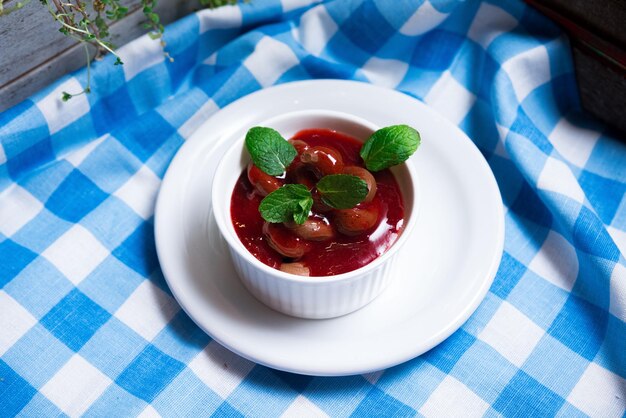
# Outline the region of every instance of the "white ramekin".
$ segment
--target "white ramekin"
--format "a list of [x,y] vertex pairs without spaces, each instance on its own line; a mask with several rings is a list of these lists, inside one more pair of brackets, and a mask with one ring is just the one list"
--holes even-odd
[[[230,215],[231,196],[237,179],[246,166],[250,158],[246,150],[243,137],[232,139],[233,145],[224,155],[216,170],[212,187],[212,206],[217,225],[229,248],[235,268],[245,287],[260,301],[275,310],[291,316],[316,319],[337,317],[354,311],[366,305],[381,293],[393,278],[392,269],[396,254],[410,235],[416,221],[418,197],[416,173],[410,164],[402,164],[391,168],[403,195],[405,210],[405,224],[403,232],[389,250],[367,265],[353,271],[333,276],[317,277],[304,277],[290,274],[272,268],[259,261],[246,249],[237,236]],[[369,122],[345,113],[322,110],[307,110],[287,113],[257,124],[275,129],[287,138],[304,129],[330,129],[364,141],[379,127]]]

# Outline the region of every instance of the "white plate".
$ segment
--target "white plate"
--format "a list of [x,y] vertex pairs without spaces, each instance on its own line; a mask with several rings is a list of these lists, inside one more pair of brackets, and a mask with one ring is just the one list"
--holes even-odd
[[[462,131],[419,101],[401,93],[358,82],[334,80],[315,80],[285,84],[256,92],[227,106],[204,123],[181,148],[172,162],[162,183],[155,215],[156,244],[161,267],[172,292],[183,308],[200,327],[223,346],[255,362],[278,369],[303,374],[332,376],[359,374],[387,368],[409,360],[432,348],[457,330],[475,310],[491,285],[501,258],[504,236],[504,218],[501,198],[494,176],[479,151]],[[395,279],[386,291],[363,309],[343,317],[326,320],[297,319],[273,311],[253,298],[244,288],[236,275],[211,213],[210,201],[212,176],[218,161],[229,145],[227,140],[235,131],[288,111],[320,108],[346,112],[367,119],[380,126],[405,123],[419,129],[423,143],[410,161],[418,172],[421,190],[420,215],[413,234],[399,253]]]

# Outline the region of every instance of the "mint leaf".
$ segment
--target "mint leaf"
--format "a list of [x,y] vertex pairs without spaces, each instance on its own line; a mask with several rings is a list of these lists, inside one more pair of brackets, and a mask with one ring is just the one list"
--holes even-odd
[[420,135],[416,130],[406,125],[395,125],[380,129],[373,134],[365,143],[361,149],[360,154],[363,159],[368,170],[376,172],[401,163],[407,160],[416,150],[420,143]]
[[296,156],[297,152],[294,147],[281,136],[278,132],[273,129],[265,127],[253,127],[246,133],[245,143],[246,147],[250,154],[255,165],[264,172],[272,176],[282,175],[286,169]]
[[300,184],[287,184],[282,187],[267,195],[260,203],[259,208],[262,217],[267,221],[273,223],[287,222],[292,220],[299,224],[303,224],[308,217],[313,203],[313,198],[308,188]]
[[318,182],[316,186],[321,195],[323,202],[327,205],[337,209],[348,209],[353,207],[364,200],[368,193],[368,187],[366,182],[357,176],[344,174],[337,174],[325,176]]

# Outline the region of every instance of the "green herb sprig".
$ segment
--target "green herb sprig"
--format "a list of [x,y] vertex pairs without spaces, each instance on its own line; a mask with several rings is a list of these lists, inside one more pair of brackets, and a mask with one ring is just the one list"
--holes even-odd
[[[92,58],[98,59],[106,53],[112,53],[116,58],[113,65],[123,65],[122,59],[115,52],[116,47],[110,41],[110,25],[115,22],[127,16],[129,9],[121,4],[121,0],[93,0],[90,8],[87,1],[77,0],[40,0],[41,4],[47,8],[51,16],[59,25],[59,32],[79,42],[83,47],[86,56],[87,74],[86,86],[82,91],[74,93],[62,92],[62,101],[69,101],[72,97],[91,92],[91,85],[90,62]],[[146,19],[143,25],[151,38],[159,40],[165,56],[170,62],[174,60],[166,50],[166,44],[163,39],[164,27],[155,8],[158,0],[140,0],[139,5]],[[29,0],[22,0],[9,7],[4,7],[5,0],[0,0],[0,17],[13,13],[21,9],[31,1]],[[236,4],[238,0],[198,0],[202,6],[210,8]],[[89,43],[96,48],[96,54],[92,57],[88,47]]]

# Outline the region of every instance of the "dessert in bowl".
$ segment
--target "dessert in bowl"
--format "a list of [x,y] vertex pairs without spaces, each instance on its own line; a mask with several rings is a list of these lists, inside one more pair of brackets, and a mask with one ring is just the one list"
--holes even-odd
[[[367,121],[345,113],[321,110],[308,110],[288,113],[265,121],[248,131],[246,137],[236,138],[232,147],[225,153],[215,173],[212,191],[212,205],[217,225],[228,246],[237,272],[246,288],[260,301],[279,312],[303,318],[329,318],[343,315],[363,307],[381,293],[392,278],[393,260],[415,224],[418,197],[416,176],[410,164],[402,163],[418,146],[419,134],[407,126],[380,128]],[[382,142],[395,143],[390,133],[405,134],[416,142],[410,153],[399,148],[387,158],[396,159],[390,168],[379,164],[379,156],[385,154],[375,145]],[[271,142],[276,148],[262,148]]]

